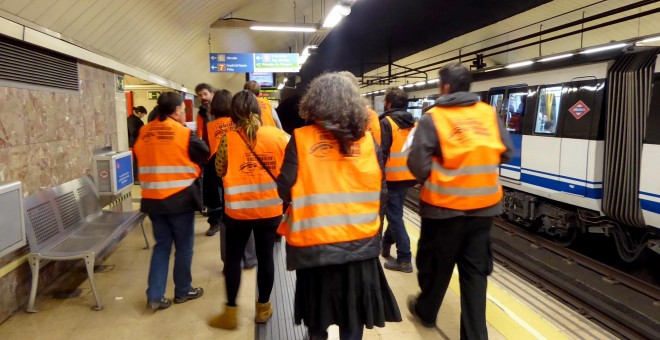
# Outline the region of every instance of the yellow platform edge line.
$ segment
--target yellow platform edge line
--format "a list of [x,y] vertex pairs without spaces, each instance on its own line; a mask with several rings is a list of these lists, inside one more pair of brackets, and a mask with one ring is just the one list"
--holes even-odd
[[20,257],[0,268],[0,278],[4,277],[5,276],[23,264],[27,262],[27,255],[24,255]]
[[[494,285],[490,284],[487,291],[487,301],[486,314],[487,322],[508,339],[569,339],[553,325],[523,304],[516,300],[506,292]],[[410,226],[404,222],[407,231],[411,242],[411,253],[416,257],[420,232],[418,228]],[[453,292],[460,296],[460,286],[457,273],[457,269],[455,269],[449,287]]]

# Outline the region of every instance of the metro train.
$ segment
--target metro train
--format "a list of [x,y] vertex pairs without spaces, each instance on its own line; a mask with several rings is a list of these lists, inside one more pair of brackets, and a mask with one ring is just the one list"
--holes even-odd
[[514,158],[508,163],[500,166],[500,181],[505,191],[503,203],[506,218],[535,231],[550,235],[557,243],[568,246],[582,233],[603,233],[613,238],[619,255],[626,262],[634,262],[646,248],[660,253],[660,62],[657,49],[637,49],[637,51],[619,51],[595,58],[579,54],[562,61],[539,63],[524,70],[502,70],[498,72],[475,72],[471,90],[480,95],[482,100],[492,105],[505,123],[516,150]]

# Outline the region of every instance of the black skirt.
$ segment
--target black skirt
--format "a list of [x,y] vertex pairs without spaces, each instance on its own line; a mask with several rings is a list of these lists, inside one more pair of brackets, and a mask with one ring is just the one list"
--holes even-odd
[[363,327],[373,328],[373,326],[384,327],[386,322],[398,322],[402,320],[396,300],[389,286],[378,258],[340,264],[296,270],[297,277],[295,299],[295,321],[297,325],[303,322],[309,329],[317,331],[324,331],[331,325],[337,325],[342,329],[355,329]]

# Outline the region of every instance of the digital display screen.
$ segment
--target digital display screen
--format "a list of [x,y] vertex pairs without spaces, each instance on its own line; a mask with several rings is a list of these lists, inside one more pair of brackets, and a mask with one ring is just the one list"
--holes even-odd
[[249,73],[248,74],[248,80],[252,81],[256,81],[261,87],[274,87],[274,74],[270,72],[251,72]]

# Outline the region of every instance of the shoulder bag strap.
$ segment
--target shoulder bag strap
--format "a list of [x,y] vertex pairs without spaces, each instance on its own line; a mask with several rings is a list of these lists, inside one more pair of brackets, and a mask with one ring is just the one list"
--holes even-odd
[[269,175],[273,180],[273,181],[277,182],[276,178],[272,173],[265,165],[264,163],[256,153],[250,145],[244,136],[238,131],[236,131],[245,143],[249,150],[250,150],[257,160],[262,167],[262,168],[266,170]]

